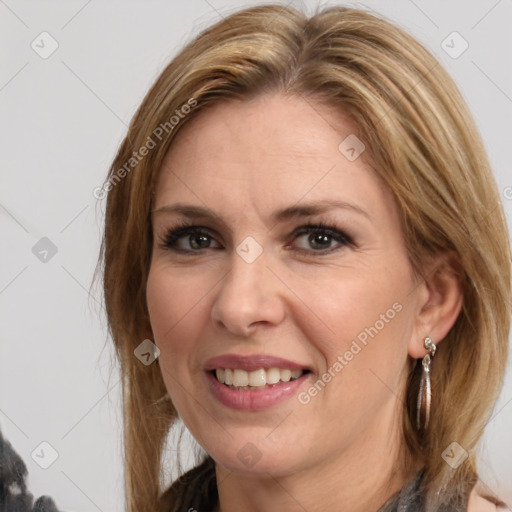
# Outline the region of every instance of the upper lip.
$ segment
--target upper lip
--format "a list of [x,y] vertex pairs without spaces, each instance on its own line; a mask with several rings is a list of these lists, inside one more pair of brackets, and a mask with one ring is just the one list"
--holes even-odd
[[275,368],[295,370],[311,370],[308,366],[276,356],[261,354],[248,355],[234,354],[224,354],[207,360],[204,366],[205,371],[211,371],[220,368],[227,369],[241,369],[247,371],[254,371],[262,368],[264,369]]

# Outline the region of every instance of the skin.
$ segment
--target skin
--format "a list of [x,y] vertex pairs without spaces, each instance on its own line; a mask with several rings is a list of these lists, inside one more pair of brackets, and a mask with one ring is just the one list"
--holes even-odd
[[[439,344],[454,323],[461,306],[460,288],[445,258],[432,261],[424,280],[413,274],[393,196],[362,155],[351,163],[338,149],[339,143],[357,130],[342,113],[303,98],[275,93],[244,101],[229,100],[203,111],[179,132],[164,161],[157,184],[152,225],[155,239],[147,285],[147,301],[154,339],[161,351],[159,366],[174,406],[195,438],[216,462],[221,512],[249,511],[342,510],[354,512],[377,510],[410,478],[396,462],[402,439],[401,409],[409,361],[427,354],[422,341],[429,335]],[[221,405],[209,391],[203,368],[206,359],[226,353],[269,354],[291,359],[313,370],[299,391],[305,391],[349,349],[354,339],[398,302],[401,309],[306,406],[295,397],[260,412],[237,411]],[[207,228],[206,248],[184,255],[162,247],[164,236],[184,216],[157,210],[179,202],[207,208],[221,219],[189,219],[192,224]],[[280,209],[328,200],[343,201],[361,209],[335,208],[323,213],[276,222],[271,216]],[[326,245],[315,245],[315,235],[292,233],[307,222],[321,222],[350,236],[354,244],[342,245],[328,237]],[[235,250],[248,235],[255,239],[264,251],[253,263],[247,263]],[[236,454],[250,441],[261,458],[250,468]],[[181,237],[179,246],[193,251],[199,235]]]

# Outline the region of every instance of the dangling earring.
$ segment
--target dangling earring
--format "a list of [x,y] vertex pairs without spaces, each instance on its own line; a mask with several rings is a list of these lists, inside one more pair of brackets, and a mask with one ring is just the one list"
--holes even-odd
[[[424,341],[424,346],[430,352],[424,356],[422,362],[423,370],[420,383],[417,405],[417,416],[416,421],[418,430],[422,429],[422,428],[426,430],[428,426],[430,417],[431,397],[431,390],[430,367],[431,361],[435,354],[436,350],[436,345],[430,337],[426,337]],[[421,419],[423,404],[425,408],[424,417],[424,423],[422,427],[421,423]]]

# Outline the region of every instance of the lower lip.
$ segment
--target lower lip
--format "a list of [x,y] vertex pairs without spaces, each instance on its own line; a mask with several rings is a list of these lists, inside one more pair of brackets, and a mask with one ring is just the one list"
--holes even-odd
[[265,409],[275,405],[297,394],[299,388],[310,375],[308,372],[297,379],[288,382],[284,382],[259,389],[253,390],[238,390],[230,388],[218,381],[214,375],[210,372],[206,372],[208,383],[212,392],[219,402],[228,407],[239,410],[252,411],[257,411]]

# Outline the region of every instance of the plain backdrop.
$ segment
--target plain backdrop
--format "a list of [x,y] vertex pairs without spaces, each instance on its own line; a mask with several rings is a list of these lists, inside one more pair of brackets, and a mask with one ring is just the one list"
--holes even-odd
[[[102,311],[101,289],[89,290],[98,254],[105,205],[93,197],[93,190],[101,185],[132,115],[152,82],[175,53],[201,30],[232,11],[257,3],[237,0],[137,1],[28,1],[0,0],[0,36],[1,166],[0,213],[3,259],[0,268],[0,304],[2,316],[2,333],[0,369],[0,428],[28,465],[30,489],[35,496],[51,494],[62,511],[123,511],[119,392],[119,377],[111,369],[112,354]],[[512,214],[512,182],[510,147],[512,128],[512,77],[510,53],[512,46],[512,3],[508,0],[451,1],[389,0],[344,4],[374,9],[409,30],[435,54],[457,82],[472,111],[483,136],[493,166],[509,220]],[[483,482],[512,505],[512,379],[509,371],[505,387],[486,431],[480,453]],[[312,10],[315,2],[288,2]]]

